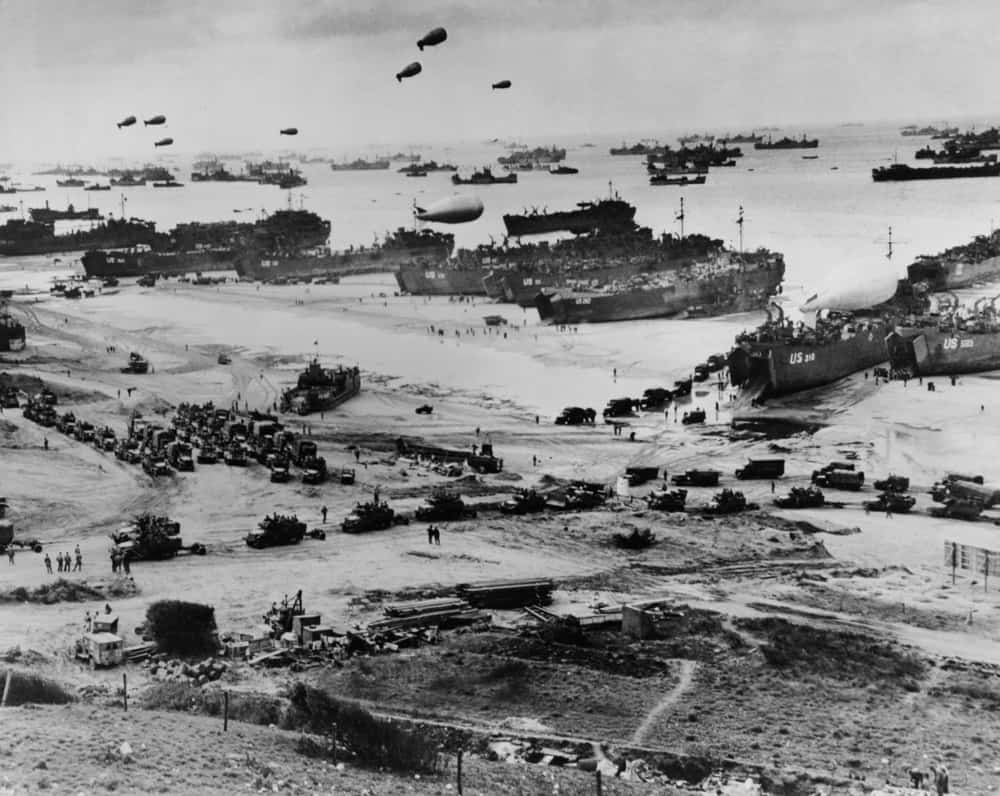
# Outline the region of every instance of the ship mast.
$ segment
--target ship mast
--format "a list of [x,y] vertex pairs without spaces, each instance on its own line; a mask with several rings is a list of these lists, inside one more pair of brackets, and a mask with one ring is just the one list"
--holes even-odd
[[744,218],[744,210],[741,204],[739,207],[739,215],[737,221],[739,240],[739,253],[743,255],[743,240]]
[[684,200],[682,196],[680,199],[680,208],[678,213],[676,214],[675,219],[680,222],[680,239],[683,240],[684,238],[684,222],[685,218],[684,207]]

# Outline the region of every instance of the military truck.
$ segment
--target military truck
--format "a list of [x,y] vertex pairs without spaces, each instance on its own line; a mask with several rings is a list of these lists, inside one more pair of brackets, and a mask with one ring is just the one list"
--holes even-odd
[[555,419],[555,425],[582,425],[586,424],[593,425],[596,418],[596,413],[593,409],[574,406],[569,407],[565,407]]
[[634,416],[636,407],[639,402],[627,397],[609,399],[602,413],[603,418],[616,417],[625,417]]
[[342,521],[341,528],[344,533],[361,533],[371,531],[384,530],[398,524],[408,524],[408,519],[399,515],[384,501],[376,500],[357,504],[353,512]]
[[641,485],[659,478],[661,469],[657,466],[644,466],[636,465],[626,467],[625,473],[629,486],[633,487]]
[[685,425],[703,423],[705,422],[707,416],[704,409],[700,408],[684,412],[680,422]]
[[194,463],[191,445],[185,442],[179,441],[173,441],[167,447],[167,455],[170,465],[179,471],[194,471]]
[[883,492],[874,500],[864,502],[864,507],[870,511],[886,511],[894,513],[908,513],[913,507],[916,501],[914,497],[896,492]]
[[972,498],[960,498],[950,497],[943,501],[944,505],[930,508],[929,511],[932,516],[946,518],[951,518],[967,520],[975,520],[980,516],[984,508],[982,501]]
[[158,453],[148,452],[143,455],[141,464],[144,471],[149,475],[153,477],[164,476],[170,474],[170,469],[165,457]]
[[270,464],[270,482],[275,483],[287,483],[290,479],[289,461],[286,457],[275,457]]
[[514,515],[521,515],[543,511],[546,505],[546,498],[532,489],[520,489],[512,498],[505,501],[500,505],[500,511],[503,514]]
[[703,487],[716,486],[719,484],[720,472],[715,470],[691,469],[680,475],[676,475],[671,478],[672,484],[680,486],[699,486]]
[[318,455],[318,449],[316,443],[311,440],[300,439],[297,440],[293,449],[292,460],[296,466],[303,467],[307,460],[314,458]]
[[218,452],[213,443],[205,441],[199,448],[197,456],[197,462],[200,464],[214,464],[218,462],[219,456]]
[[821,507],[825,505],[825,497],[822,491],[814,487],[793,487],[787,495],[783,497],[779,497],[774,500],[774,504],[780,508],[793,509]]
[[864,473],[838,469],[832,469],[825,472],[821,470],[812,472],[811,482],[817,486],[852,491],[858,491],[862,488],[864,481]]
[[[34,539],[19,540],[15,539],[14,526],[10,520],[0,519],[0,553],[5,553],[8,547],[12,547],[27,548],[37,553],[43,552],[41,543]],[[5,509],[0,512],[0,517],[2,517]],[[6,502],[2,502],[2,507],[6,507]]]
[[226,447],[223,455],[224,463],[229,466],[245,467],[248,463],[245,449],[242,443],[234,441]]
[[339,481],[341,485],[351,485],[355,484],[356,478],[356,472],[354,468],[344,466],[341,469],[339,477]]
[[659,511],[676,512],[684,511],[687,494],[687,490],[683,489],[665,490],[666,489],[652,492],[645,497],[648,508]]
[[274,546],[297,544],[306,536],[306,524],[298,520],[297,515],[280,515],[276,513],[267,516],[259,522],[258,529],[250,532],[245,539],[247,545],[256,549]]
[[323,483],[327,480],[328,472],[325,458],[321,456],[317,456],[306,460],[302,465],[303,470],[302,483],[316,485]]
[[653,411],[662,409],[670,404],[673,398],[673,393],[670,389],[664,388],[649,388],[644,391],[642,396],[639,401],[639,406],[642,411]]
[[784,475],[785,469],[785,459],[749,459],[745,466],[735,471],[736,478],[740,480],[757,479],[771,479],[778,478]]
[[440,491],[432,494],[425,499],[425,504],[416,509],[415,518],[419,521],[425,521],[434,522],[459,520],[476,516],[476,510],[466,507],[460,496],[456,494]]

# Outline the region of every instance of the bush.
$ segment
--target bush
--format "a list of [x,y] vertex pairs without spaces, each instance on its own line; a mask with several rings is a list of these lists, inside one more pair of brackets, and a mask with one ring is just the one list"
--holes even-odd
[[[75,701],[75,697],[65,690],[62,683],[18,670],[10,670],[11,680],[6,706],[15,706],[29,703],[40,704],[64,704]],[[0,693],[8,673],[4,671],[0,677]]]
[[285,721],[286,728],[303,730],[322,735],[328,734],[336,723],[339,741],[361,764],[405,772],[436,772],[439,763],[438,752],[435,742],[425,735],[373,715],[357,705],[336,699],[320,689],[297,682],[290,693],[291,702]]
[[[217,689],[204,689],[188,683],[174,682],[163,682],[152,685],[144,691],[140,700],[143,708],[198,713],[222,717],[224,709],[224,693]],[[283,716],[283,704],[279,698],[259,694],[230,691],[229,716],[231,720],[260,725],[280,724]]]
[[153,603],[147,610],[146,619],[146,628],[161,652],[177,655],[202,655],[214,653],[217,649],[215,616],[213,607],[184,601],[166,600]]

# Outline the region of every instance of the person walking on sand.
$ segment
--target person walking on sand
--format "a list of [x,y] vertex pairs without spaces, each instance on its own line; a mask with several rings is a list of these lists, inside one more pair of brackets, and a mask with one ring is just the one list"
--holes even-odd
[[43,449],[47,451],[49,448],[49,443],[47,437],[46,437],[44,438],[43,439]]
[[440,528],[436,526],[434,528],[434,541],[436,545],[440,546]]
[[7,550],[8,557],[9,561],[9,565],[15,565],[15,548],[11,545]]
[[44,566],[45,564],[47,574],[53,574],[52,565],[52,561],[50,555],[46,552],[44,559]]
[[78,548],[75,555],[75,562],[74,571],[82,571],[82,567],[83,559],[81,554]]
[[322,522],[326,525],[328,511],[327,506],[323,505],[320,511],[322,516]]
[[434,525],[429,525],[427,529],[428,537],[428,544],[433,544],[434,536]]

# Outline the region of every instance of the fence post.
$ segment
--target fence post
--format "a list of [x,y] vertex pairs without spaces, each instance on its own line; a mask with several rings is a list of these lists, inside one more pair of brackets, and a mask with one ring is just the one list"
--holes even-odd
[[457,754],[456,778],[457,792],[459,796],[462,796],[463,792],[462,777],[462,762],[463,752],[462,748],[459,748]]
[[224,693],[224,732],[228,731],[228,724],[229,702],[229,692],[227,689]]
[[123,672],[123,699],[124,711],[127,712],[128,708],[127,676],[127,673]]
[[595,771],[596,795],[598,796],[602,796],[602,775],[599,769]]
[[7,703],[9,693],[12,680],[12,670],[8,669],[6,673],[5,682],[2,695],[2,699],[0,699],[0,707],[5,707]]
[[332,753],[333,763],[336,764],[337,760],[338,727],[336,722],[334,722],[332,728]]

